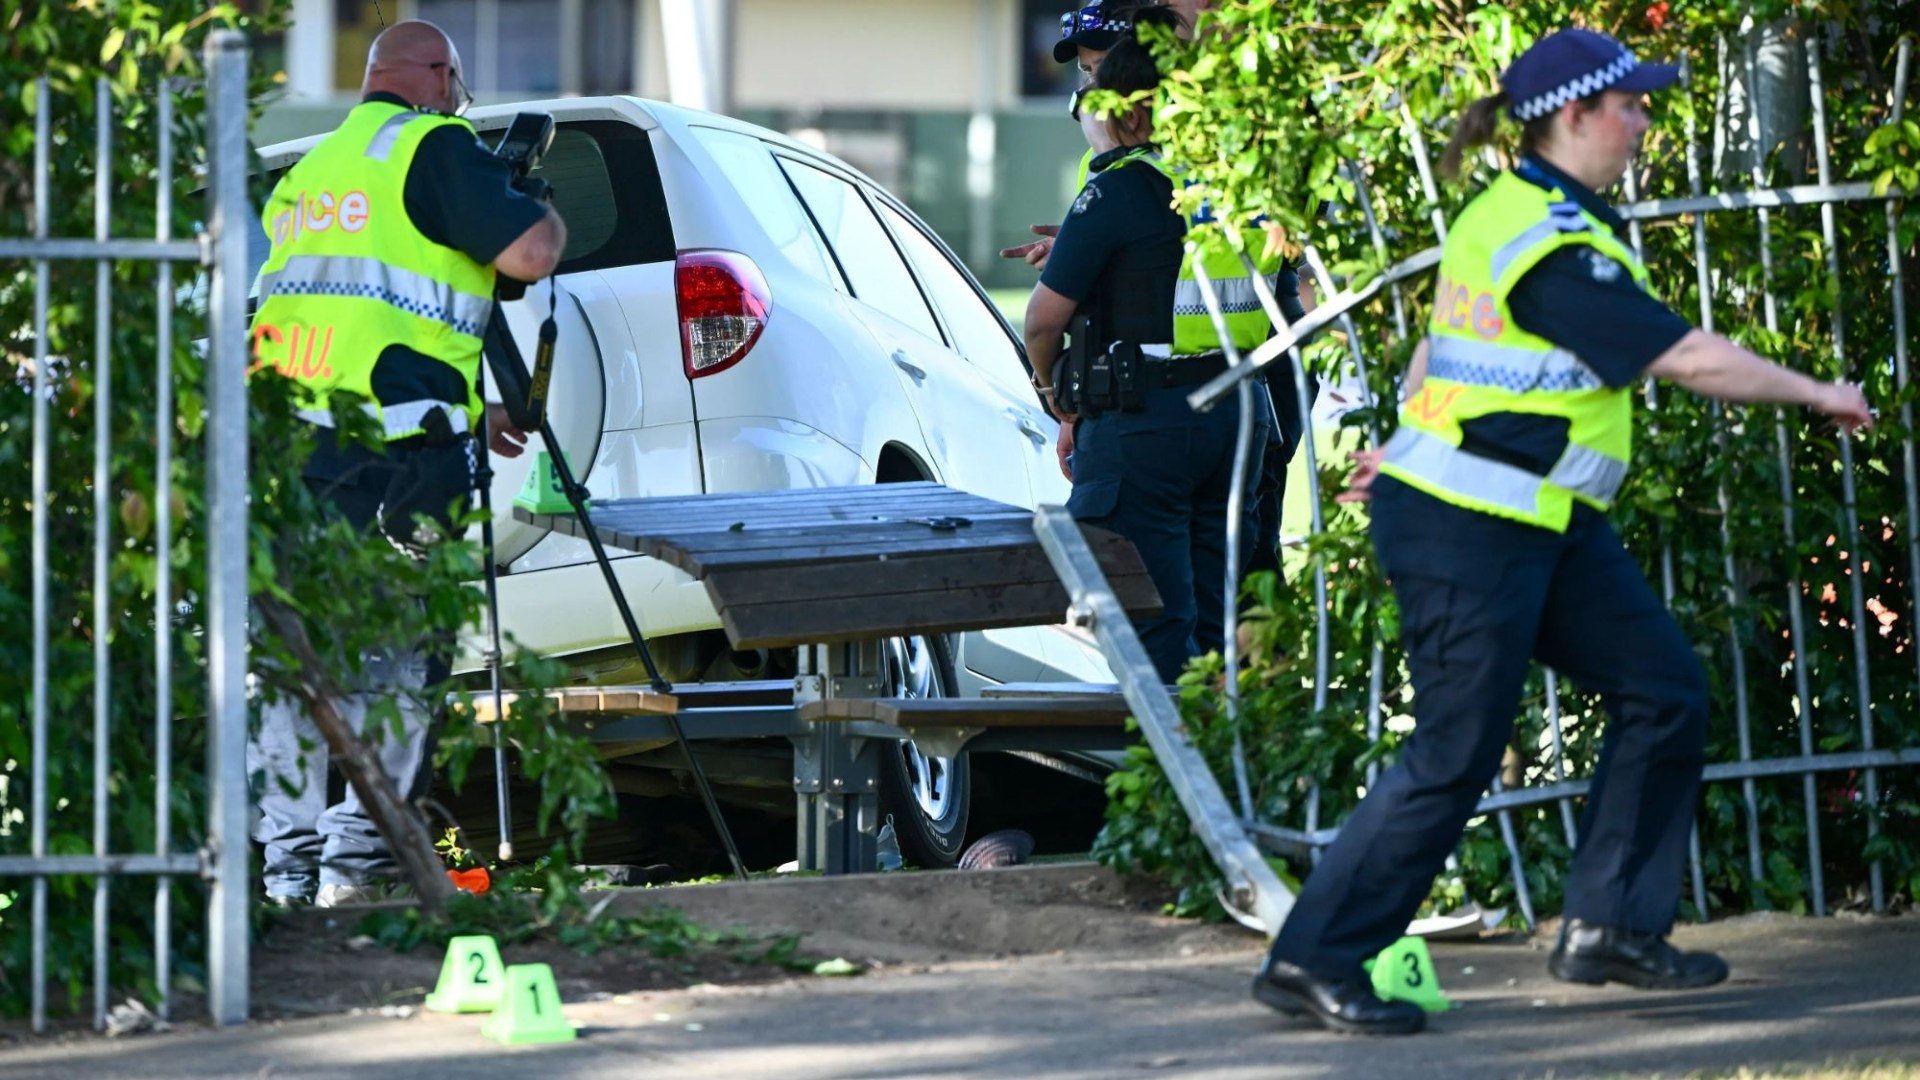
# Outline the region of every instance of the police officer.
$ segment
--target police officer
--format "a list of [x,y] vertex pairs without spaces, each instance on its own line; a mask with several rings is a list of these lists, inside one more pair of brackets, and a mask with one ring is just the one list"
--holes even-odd
[[1701,781],[1709,688],[1698,659],[1603,515],[1628,471],[1632,387],[1649,374],[1723,401],[1806,405],[1853,429],[1872,424],[1858,386],[1820,382],[1770,363],[1721,337],[1695,329],[1647,292],[1647,274],[1624,241],[1625,224],[1596,194],[1623,175],[1649,124],[1643,95],[1675,81],[1674,66],[1642,63],[1613,38],[1576,28],[1538,40],[1502,76],[1502,93],[1473,103],[1462,117],[1442,167],[1455,176],[1464,150],[1488,141],[1503,110],[1523,125],[1520,161],[1464,209],[1446,239],[1429,331],[1412,364],[1397,432],[1380,452],[1363,456],[1346,499],[1372,498],[1374,543],[1398,599],[1418,722],[1396,765],[1380,777],[1313,872],[1253,985],[1256,999],[1347,1033],[1401,1034],[1424,1026],[1420,1008],[1374,997],[1361,965],[1400,936],[1462,830],[1507,748],[1529,659],[1538,659],[1602,696],[1611,718],[1567,884],[1562,934],[1547,966],[1559,980],[1691,989],[1721,982],[1728,969],[1717,955],[1676,950],[1666,939],[1678,908],[1686,844]]
[[[1193,285],[1182,255],[1187,223],[1170,208],[1174,184],[1151,149],[1151,107],[1143,104],[1107,121],[1115,147],[1095,159],[1093,176],[1074,201],[1026,311],[1025,338],[1038,389],[1052,399],[1061,427],[1061,457],[1072,454],[1070,510],[1081,521],[1111,529],[1134,542],[1160,594],[1164,611],[1135,625],[1162,679],[1172,683],[1195,653],[1220,647],[1225,565],[1226,513],[1238,419],[1237,403],[1197,414],[1186,404],[1186,389],[1226,370],[1216,337],[1195,335],[1205,316],[1178,315],[1181,292]],[[1094,87],[1126,94],[1155,88],[1160,78],[1152,55],[1131,30],[1115,42],[1096,70]],[[1077,311],[1091,315],[1092,327],[1070,365],[1061,364],[1061,335]],[[1150,6],[1132,13],[1135,25],[1177,26],[1177,14]],[[1265,440],[1265,410],[1257,417],[1256,446]]]
[[[469,102],[453,43],[433,24],[409,20],[384,30],[371,45],[360,104],[279,181],[262,215],[271,250],[258,281],[259,307],[251,328],[257,371],[271,369],[302,384],[306,419],[320,426],[318,450],[303,470],[308,484],[330,509],[380,543],[391,541],[416,550],[453,526],[445,509],[472,489],[474,433],[485,414],[493,452],[517,457],[525,440],[498,405],[484,407],[477,388],[482,332],[490,317],[496,273],[531,282],[553,271],[565,246],[565,227],[551,207],[511,190],[509,170],[479,143],[471,125],[456,115]],[[276,903],[333,905],[380,898],[396,864],[353,791],[329,805],[325,746],[304,710],[288,700],[264,707],[248,770],[263,779],[256,836],[265,846],[264,891]],[[418,797],[429,779],[430,715],[417,692],[447,676],[446,661],[415,642],[365,659],[366,680],[340,710],[359,724],[372,697],[395,697],[405,731],[383,733],[377,754],[403,797]],[[330,395],[338,389],[368,400],[386,440],[381,451],[333,437]],[[437,528],[417,524],[416,508],[442,518]]]
[[[1297,391],[1290,357],[1268,366],[1262,408],[1268,411],[1268,437],[1262,450],[1263,466],[1256,489],[1249,493],[1253,505],[1246,571],[1280,571],[1278,552],[1281,513],[1287,469],[1303,439],[1307,415]],[[1061,36],[1052,50],[1056,63],[1076,62],[1087,81],[1071,97],[1070,112],[1090,144],[1079,165],[1075,189],[1084,188],[1095,162],[1114,145],[1102,122],[1080,104],[1097,65],[1117,40],[1131,29],[1133,13],[1145,4],[1101,2],[1061,15]],[[1228,248],[1210,250],[1205,263],[1231,327],[1236,346],[1244,353],[1264,341],[1273,329],[1240,261]],[[1264,275],[1288,323],[1299,321],[1312,307],[1312,289],[1303,287],[1295,268],[1280,257],[1279,249],[1256,243],[1256,270]],[[1188,267],[1184,267],[1176,308],[1184,339],[1195,353],[1219,348],[1219,340]],[[1019,258],[1044,271],[1058,226],[1037,224],[1030,227],[1041,239],[1001,250],[1001,257]],[[1210,0],[1171,0],[1163,5],[1179,17],[1179,34],[1191,36],[1201,12],[1211,8]],[[1204,212],[1194,223],[1212,220]],[[1309,377],[1309,401],[1316,383]]]

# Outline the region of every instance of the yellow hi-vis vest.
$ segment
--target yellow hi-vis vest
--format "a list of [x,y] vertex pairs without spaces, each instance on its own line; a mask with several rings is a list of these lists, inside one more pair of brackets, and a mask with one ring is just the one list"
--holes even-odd
[[467,120],[371,101],[354,108],[337,131],[314,147],[280,179],[261,216],[272,249],[257,282],[259,305],[251,328],[254,370],[270,367],[305,386],[303,417],[329,425],[328,397],[339,389],[373,400],[371,376],[383,350],[397,344],[454,367],[469,390],[465,401],[384,402],[371,406],[390,441],[421,433],[422,420],[432,408],[444,408],[457,431],[472,427],[483,407],[476,385],[484,330],[491,313],[495,270],[424,236],[404,210],[407,171],[424,136],[446,125],[472,129]]
[[[1149,355],[1180,357],[1202,355],[1222,351],[1222,340],[1206,307],[1194,270],[1196,256],[1204,266],[1222,310],[1226,327],[1235,347],[1244,353],[1264,342],[1271,334],[1272,325],[1245,264],[1224,237],[1216,235],[1187,245],[1177,277],[1174,300],[1173,341],[1166,345],[1143,344],[1143,351]],[[1157,154],[1142,150],[1126,155],[1108,167],[1108,172],[1142,160],[1177,184],[1181,181],[1163,165]],[[1283,264],[1280,256],[1257,255],[1252,261],[1271,292]]]
[[[1649,285],[1646,270],[1605,224],[1558,190],[1548,190],[1505,172],[1464,209],[1445,242],[1428,333],[1428,373],[1420,391],[1401,406],[1399,428],[1386,446],[1381,471],[1449,503],[1563,533],[1576,500],[1605,510],[1626,476],[1631,450],[1631,402],[1627,389],[1611,389],[1576,355],[1518,327],[1507,304],[1512,287],[1541,259],[1566,244],[1587,244],[1626,267],[1643,290]],[[1566,419],[1568,446],[1546,477],[1460,449],[1463,421],[1498,413],[1518,413]]]

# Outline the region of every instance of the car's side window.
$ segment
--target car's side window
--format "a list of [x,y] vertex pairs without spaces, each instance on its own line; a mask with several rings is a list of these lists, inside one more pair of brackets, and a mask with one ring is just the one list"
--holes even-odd
[[881,202],[881,210],[919,274],[921,280],[945,320],[954,341],[954,349],[988,375],[1023,391],[1028,381],[1027,371],[1007,327],[974,289],[968,278],[920,228],[892,207]]
[[818,223],[858,299],[936,341],[942,340],[938,326],[905,263],[859,191],[852,184],[821,170],[783,157],[780,162]]
[[734,185],[753,216],[777,247],[800,269],[843,292],[845,285],[830,261],[789,184],[779,170],[767,145],[752,136],[730,131],[697,126],[690,129]]

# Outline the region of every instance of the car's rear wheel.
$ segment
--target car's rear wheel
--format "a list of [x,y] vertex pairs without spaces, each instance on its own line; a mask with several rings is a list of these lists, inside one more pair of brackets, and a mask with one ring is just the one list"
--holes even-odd
[[[904,739],[883,751],[880,770],[882,811],[891,816],[903,858],[925,869],[954,867],[963,851],[971,801],[971,772],[966,754],[950,758],[928,756]],[[883,645],[886,697],[953,697],[958,686],[950,638],[940,635],[891,638]]]

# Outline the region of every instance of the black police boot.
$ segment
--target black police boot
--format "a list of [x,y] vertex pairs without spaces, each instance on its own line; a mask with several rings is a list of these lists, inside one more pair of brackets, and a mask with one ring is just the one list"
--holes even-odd
[[1252,981],[1252,997],[1287,1016],[1308,1016],[1330,1032],[1353,1035],[1401,1035],[1417,1033],[1425,1027],[1425,1011],[1410,1002],[1384,1000],[1375,995],[1369,980],[1336,980],[1319,977],[1295,965],[1269,959]]
[[1597,985],[1610,981],[1645,989],[1691,989],[1714,985],[1728,978],[1728,966],[1719,956],[1706,952],[1684,952],[1671,946],[1663,936],[1602,926],[1579,919],[1568,919],[1562,930],[1560,941],[1549,959],[1549,973],[1561,981]]

